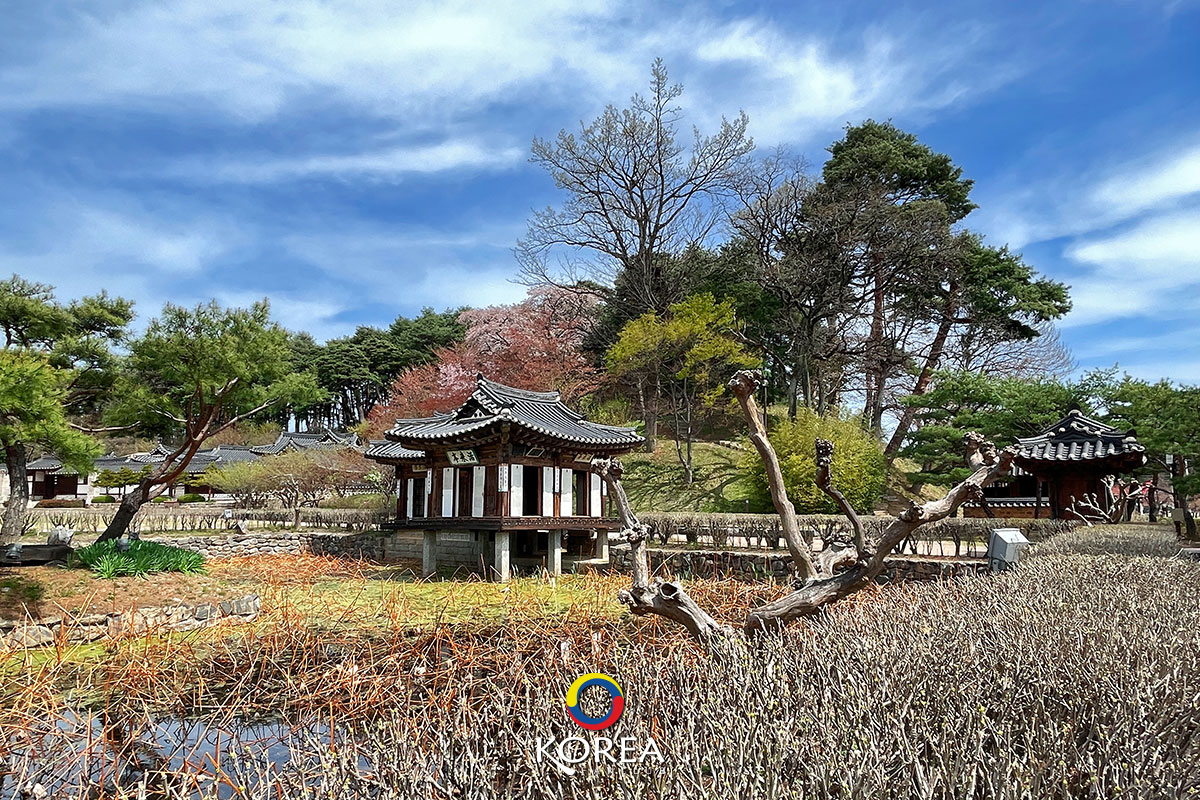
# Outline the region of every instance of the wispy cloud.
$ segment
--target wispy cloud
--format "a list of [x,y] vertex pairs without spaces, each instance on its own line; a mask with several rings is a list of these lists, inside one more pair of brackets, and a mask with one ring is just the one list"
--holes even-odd
[[[858,41],[845,42],[789,33],[765,19],[747,18],[719,25],[691,37],[698,60],[716,67],[728,80],[711,76],[714,85],[704,87],[727,103],[747,109],[757,138],[768,143],[805,141],[815,134],[825,134],[831,122],[840,125],[864,115],[880,117],[943,108],[972,95],[980,95],[1015,78],[1022,69],[1015,60],[988,53],[987,40],[980,29],[963,26],[952,35],[928,35],[900,21],[885,28],[868,29]],[[967,69],[968,65],[987,56],[991,68],[983,72]],[[714,109],[727,110],[731,106],[713,102]]]
[[1021,172],[1014,175],[1015,188],[995,190],[970,221],[982,225],[997,239],[1018,247],[1038,242],[1093,233],[1130,221],[1146,213],[1174,209],[1200,195],[1200,135],[1189,134],[1145,154],[1094,159],[1090,165],[1074,172],[1046,173],[1040,159],[1036,161],[1038,172]]
[[511,249],[520,225],[485,224],[458,230],[436,230],[422,226],[390,231],[377,226],[356,226],[350,230],[326,230],[286,236],[281,245],[296,258],[318,267],[327,274],[341,276],[357,283],[360,294],[413,309],[428,305],[440,309],[466,305],[481,306],[515,301],[524,296],[526,288],[510,281],[514,273]]
[[398,5],[380,0],[318,2],[301,0],[284,5],[223,0],[177,0],[159,3],[109,3],[64,15],[47,6],[45,23],[58,34],[45,40],[35,58],[0,70],[1,104],[10,107],[38,108],[72,106],[128,105],[213,108],[247,120],[263,120],[301,104],[346,105],[389,118],[417,114],[442,118],[454,112],[583,63],[594,80],[614,63],[595,22],[610,19],[616,10],[605,2],[569,4],[530,0],[481,4],[465,2],[426,2]]
[[270,157],[256,160],[222,159],[184,162],[166,169],[159,175],[191,181],[238,183],[267,183],[297,179],[316,178],[397,181],[412,175],[426,175],[445,171],[464,170],[484,171],[509,168],[525,159],[525,150],[515,147],[490,147],[475,141],[453,140],[427,145],[400,146],[356,153],[312,155],[296,157]]
[[1048,241],[1076,271],[1070,280],[1073,309],[1063,323],[1066,327],[1080,327],[1149,315],[1162,319],[1200,314],[1200,138],[1191,133],[1142,154],[1124,154],[1121,159],[1096,159],[1097,164],[1075,176],[1020,176],[1025,183],[1020,189],[989,198],[970,222],[981,226],[993,240],[1021,248]]
[[[69,15],[46,10],[46,28],[55,32],[22,60],[0,65],[0,109],[139,108],[158,114],[217,111],[256,124],[300,109],[344,107],[378,118],[433,121],[471,118],[496,102],[552,103],[581,110],[622,98],[645,83],[647,65],[660,55],[688,82],[693,105],[699,113],[728,113],[745,106],[763,142],[796,141],[815,130],[839,125],[868,108],[882,117],[914,108],[942,107],[973,91],[983,91],[1012,78],[1014,66],[988,49],[982,31],[963,26],[954,31],[905,29],[900,20],[871,30],[859,41],[839,41],[816,32],[785,31],[769,19],[743,16],[729,20],[696,6],[684,21],[668,10],[617,0],[563,4],[549,0],[504,0],[483,4],[462,1],[395,4],[380,0],[298,0],[284,6],[228,0],[174,0],[159,3],[101,4]],[[989,69],[969,72],[962,67],[986,58]]]
[[26,274],[69,277],[94,271],[109,275],[115,272],[145,273],[149,271],[177,276],[197,273],[208,263],[237,245],[241,239],[235,227],[227,222],[209,218],[169,221],[146,210],[118,209],[101,204],[84,203],[60,197],[36,205],[42,217],[38,226],[25,229],[20,236],[10,232],[0,245],[0,270],[22,272]]
[[1147,315],[1162,318],[1193,317],[1200,312],[1200,209],[1153,216],[1118,233],[1086,238],[1066,248],[1066,257],[1090,268],[1082,278],[1074,282],[1072,293],[1075,309],[1065,321],[1070,325],[1086,325],[1119,318]]
[[1121,166],[1116,174],[1103,180],[1089,192],[1088,200],[1098,209],[1105,209],[1116,218],[1126,218],[1147,210],[1155,209],[1200,192],[1200,142],[1189,146],[1174,147],[1168,152],[1156,154],[1141,164]]

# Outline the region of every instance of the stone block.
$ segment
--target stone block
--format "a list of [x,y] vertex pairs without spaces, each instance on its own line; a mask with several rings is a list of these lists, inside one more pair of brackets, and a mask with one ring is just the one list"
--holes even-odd
[[8,646],[14,648],[25,648],[38,647],[53,643],[55,639],[55,632],[47,625],[33,624],[16,628],[7,638]]

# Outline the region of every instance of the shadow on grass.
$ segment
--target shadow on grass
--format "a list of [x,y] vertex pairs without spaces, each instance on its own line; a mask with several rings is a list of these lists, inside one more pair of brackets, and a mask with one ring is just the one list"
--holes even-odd
[[678,461],[661,454],[655,457],[628,461],[623,482],[634,509],[642,511],[684,511],[707,512],[744,511],[743,502],[733,496],[741,475],[738,466],[736,453],[730,451],[728,455],[708,454],[704,461],[695,464],[692,483],[687,483],[684,469]]
[[40,618],[42,603],[46,594],[45,587],[38,581],[22,574],[18,568],[0,568],[0,619],[23,619],[27,617]]

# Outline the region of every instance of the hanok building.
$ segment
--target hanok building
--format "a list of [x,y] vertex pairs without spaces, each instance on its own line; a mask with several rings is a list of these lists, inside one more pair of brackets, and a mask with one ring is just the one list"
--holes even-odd
[[564,551],[570,560],[607,559],[607,534],[620,525],[608,503],[607,489],[590,467],[593,457],[624,454],[644,441],[633,429],[592,423],[565,405],[558,392],[533,392],[505,386],[478,376],[476,389],[458,410],[421,419],[399,419],[386,435],[386,441],[372,443],[365,456],[397,468],[397,519],[389,527],[423,531],[423,568],[426,574],[435,572],[440,549],[452,546],[459,560],[481,564],[500,580],[508,579],[512,563],[542,564],[554,574],[561,573]]
[[[1019,439],[1011,473],[1006,480],[984,489],[988,507],[998,517],[1063,518],[1065,510],[1071,507],[1073,498],[1081,502],[1093,494],[1105,508],[1113,500],[1102,480],[1107,475],[1119,476],[1135,470],[1145,462],[1145,447],[1138,442],[1134,431],[1122,431],[1085,415],[1078,409],[1072,409],[1064,418],[1035,436]],[[964,516],[982,517],[986,514],[981,504],[973,503],[964,507]]]

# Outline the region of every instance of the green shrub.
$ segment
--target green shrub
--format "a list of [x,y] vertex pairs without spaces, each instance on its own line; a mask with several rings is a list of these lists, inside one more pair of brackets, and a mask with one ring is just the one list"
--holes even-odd
[[195,493],[186,493],[180,497],[177,502],[182,503],[191,503],[206,502],[207,498],[203,495]]
[[[815,484],[816,469],[814,447],[816,438],[830,439],[834,444],[833,481],[857,511],[870,512],[883,495],[887,480],[886,461],[878,440],[862,429],[856,420],[833,416],[821,417],[810,409],[800,408],[795,420],[786,420],[773,426],[769,436],[779,458],[789,497],[800,514],[837,513],[836,505]],[[740,464],[742,489],[752,511],[765,512],[773,510],[764,465],[756,450],[748,444],[746,456]]]
[[52,509],[57,508],[83,508],[86,504],[84,500],[78,499],[56,499],[40,500],[36,505],[37,508],[48,508]]
[[94,504],[110,504],[116,502],[116,498],[110,495],[99,495],[92,498],[91,503]]
[[160,495],[152,499],[150,503],[164,503],[168,502],[168,498]]
[[99,577],[106,578],[167,572],[195,573],[203,571],[205,560],[203,555],[189,550],[148,541],[131,540],[127,552],[119,552],[116,540],[103,541],[75,550],[76,559],[95,572]]

